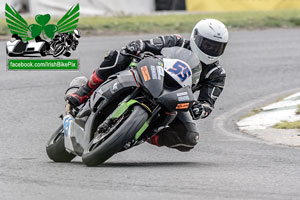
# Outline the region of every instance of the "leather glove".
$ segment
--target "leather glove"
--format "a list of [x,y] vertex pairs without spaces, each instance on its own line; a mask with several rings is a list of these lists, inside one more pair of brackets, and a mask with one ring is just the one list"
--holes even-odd
[[128,53],[136,55],[138,55],[143,52],[144,52],[145,48],[145,45],[143,41],[141,40],[138,40],[130,42],[128,45],[126,45],[125,49]]
[[205,118],[211,113],[212,109],[207,103],[202,103],[198,101],[196,101],[193,105],[190,110],[191,115],[193,119],[193,120],[197,120],[201,118],[201,119]]

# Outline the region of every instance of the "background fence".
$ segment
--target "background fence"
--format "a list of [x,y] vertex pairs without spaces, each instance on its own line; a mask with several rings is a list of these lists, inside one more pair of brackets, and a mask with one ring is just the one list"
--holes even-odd
[[[49,1],[41,0],[7,0],[6,2],[14,7],[18,11],[24,13],[29,13],[29,15],[34,16],[38,14],[48,13],[52,15],[62,15],[73,5],[79,2],[80,4],[80,11],[81,15],[97,15],[108,16],[112,15],[145,14],[149,14],[156,11],[169,10],[205,11],[203,12],[212,11],[248,11],[263,10],[267,11],[274,10],[300,9],[300,0],[109,0],[111,1],[103,0],[53,0]],[[5,2],[0,3],[0,9],[4,11]],[[5,12],[0,12],[1,16]]]

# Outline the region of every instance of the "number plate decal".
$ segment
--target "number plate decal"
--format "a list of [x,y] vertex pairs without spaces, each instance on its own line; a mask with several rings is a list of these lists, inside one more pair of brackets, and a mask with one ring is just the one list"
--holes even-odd
[[187,65],[182,62],[178,61],[171,67],[173,68],[169,68],[168,71],[173,73],[177,75],[182,82],[184,82],[187,78],[191,76],[191,72],[189,68],[188,69]]
[[141,67],[142,74],[145,82],[150,80],[151,79],[147,66],[142,66],[144,67]]
[[64,133],[67,137],[68,135],[68,134],[71,122],[72,118],[67,116],[68,117],[65,117],[63,121]]
[[189,105],[189,103],[180,103],[182,104],[177,104],[176,109],[188,109]]

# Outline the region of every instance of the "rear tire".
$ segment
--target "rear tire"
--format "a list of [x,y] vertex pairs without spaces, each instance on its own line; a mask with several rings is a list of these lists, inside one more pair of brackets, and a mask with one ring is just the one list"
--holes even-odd
[[48,157],[52,160],[56,162],[70,162],[76,155],[70,153],[66,151],[64,143],[64,136],[63,125],[61,125],[52,135],[46,146],[46,150]]
[[148,115],[146,111],[140,106],[134,106],[129,116],[121,121],[119,126],[115,132],[111,133],[105,140],[97,143],[92,143],[97,140],[97,136],[93,139],[85,150],[82,156],[83,162],[88,166],[96,166],[104,162],[116,153],[120,151],[125,145],[127,143],[133,139],[135,135],[140,129],[148,119]]
[[46,51],[41,51],[40,53],[42,57],[43,57],[47,56]]

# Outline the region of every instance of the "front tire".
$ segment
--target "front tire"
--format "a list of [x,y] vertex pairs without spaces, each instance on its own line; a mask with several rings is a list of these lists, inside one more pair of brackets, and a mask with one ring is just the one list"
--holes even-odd
[[63,125],[61,125],[52,135],[48,142],[46,146],[46,150],[48,157],[52,160],[56,162],[70,162],[76,155],[70,153],[66,151],[64,143],[64,134]]
[[61,55],[65,52],[66,48],[65,46],[61,45],[57,45],[54,50],[53,57],[57,57]]
[[121,116],[120,118],[125,117],[122,121],[118,123],[119,125],[117,129],[114,133],[109,133],[109,136],[103,141],[97,141],[97,136],[92,140],[82,155],[82,159],[84,163],[88,166],[96,166],[104,162],[116,153],[120,151],[124,146],[127,143],[133,139],[135,135],[140,129],[148,119],[148,115],[146,111],[140,106],[134,106],[131,112],[128,117]]

